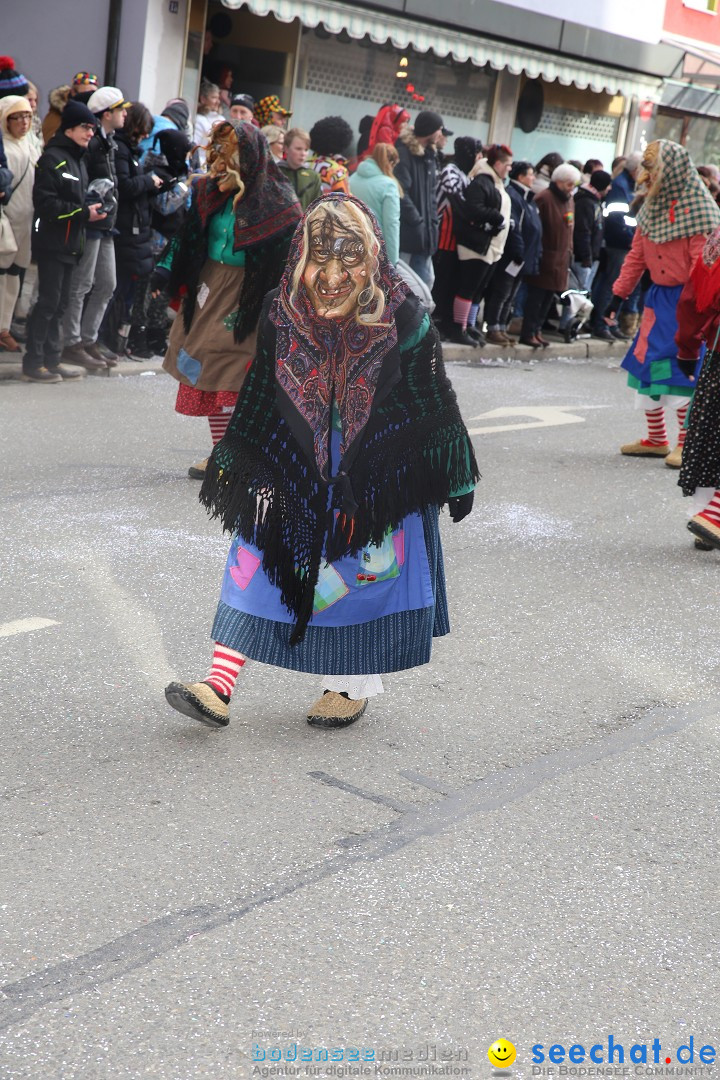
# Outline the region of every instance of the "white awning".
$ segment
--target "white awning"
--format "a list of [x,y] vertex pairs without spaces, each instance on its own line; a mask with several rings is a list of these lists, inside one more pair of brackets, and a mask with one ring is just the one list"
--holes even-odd
[[264,16],[272,13],[279,20],[289,22],[297,18],[307,27],[314,28],[321,24],[331,33],[337,34],[343,31],[356,40],[367,36],[378,45],[390,40],[399,49],[411,47],[421,53],[431,50],[439,57],[451,55],[459,62],[471,61],[478,66],[489,65],[497,70],[507,69],[515,74],[524,74],[531,78],[542,77],[546,80],[585,89],[630,97],[634,95],[643,100],[657,100],[662,84],[661,80],[588,64],[517,45],[508,45],[463,32],[406,20],[388,13],[358,9],[334,0],[221,0],[226,7],[236,9],[245,5],[255,14]]

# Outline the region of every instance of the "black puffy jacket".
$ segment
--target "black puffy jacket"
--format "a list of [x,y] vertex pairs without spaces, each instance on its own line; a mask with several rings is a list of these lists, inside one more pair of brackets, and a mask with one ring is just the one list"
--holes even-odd
[[[111,179],[114,185],[116,201],[118,197],[117,175],[115,159],[117,146],[113,133],[99,132],[94,135],[89,144],[85,161],[87,167],[88,179],[90,183],[97,179]],[[117,209],[113,214],[109,214],[105,219],[88,227],[88,235],[106,235],[114,230],[117,215]]]
[[492,237],[501,231],[504,221],[501,211],[502,199],[493,178],[483,173],[474,177],[461,194],[452,196],[454,215],[454,226],[457,242],[480,255],[487,254]]
[[394,174],[405,194],[401,201],[400,251],[412,254],[434,255],[438,247],[439,229],[439,216],[436,197],[437,177],[437,160],[434,150],[419,143],[411,132],[399,137],[395,145],[399,158]]
[[34,221],[32,242],[33,254],[38,257],[49,255],[63,262],[74,263],[78,261],[84,248],[85,230],[90,212],[85,203],[88,178],[84,159],[86,152],[64,133],[60,131],[49,140],[37,164],[33,191]]
[[600,259],[604,232],[604,220],[600,198],[585,188],[580,187],[575,193],[575,215],[573,239],[574,260],[584,266],[590,267],[594,261]]
[[140,149],[132,145],[122,131],[117,136],[116,164],[119,200],[115,241],[116,262],[118,273],[140,278],[148,277],[153,268],[151,225],[152,197],[157,190],[151,173],[144,173],[139,163]]

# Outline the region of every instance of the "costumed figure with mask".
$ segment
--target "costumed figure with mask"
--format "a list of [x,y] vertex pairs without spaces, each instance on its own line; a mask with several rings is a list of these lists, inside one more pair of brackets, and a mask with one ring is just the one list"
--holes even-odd
[[200,498],[233,536],[212,635],[216,644],[211,671],[202,683],[171,683],[166,690],[167,701],[181,713],[217,727],[229,724],[229,698],[245,659],[323,676],[323,695],[308,710],[310,723],[333,729],[356,721],[372,696],[382,692],[381,674],[428,663],[433,639],[449,632],[438,510],[447,503],[454,522],[471,511],[478,473],[472,446],[444,367],[438,336],[426,313],[387,259],[378,223],[357,198],[333,192],[313,202],[298,227],[280,287],[268,295],[259,322],[258,349],[226,434],[210,458]]
[[[213,446],[222,437],[255,352],[258,318],[265,294],[280,281],[292,234],[302,214],[298,200],[272,159],[266,140],[253,124],[225,120],[213,127],[207,152],[208,173],[193,182],[191,203],[179,236],[174,239],[165,257],[159,261],[152,283],[154,295],[166,286],[172,297],[185,293],[180,311],[172,327],[163,367],[180,382],[175,410],[187,416],[208,416]],[[203,479],[206,464],[206,460],[188,470],[191,477]]]
[[[645,272],[649,272],[652,283],[646,294],[640,327],[621,365],[628,373],[628,384],[636,393],[636,404],[645,411],[647,429],[645,437],[621,447],[621,453],[629,456],[663,458],[670,468],[679,468],[681,464],[687,413],[700,363],[678,359],[675,337],[678,327],[676,311],[694,264],[701,254],[708,234],[720,224],[720,210],[696,170],[685,148],[671,140],[660,139],[649,144],[643,156],[641,182],[647,184],[647,195],[637,215],[637,224],[631,248],[613,288],[613,296],[605,315],[607,324],[614,322],[624,300],[630,296]],[[668,406],[675,409],[678,427],[677,443],[673,450],[669,444],[664,412]]]
[[687,527],[696,536],[695,546],[702,549],[720,548],[720,227],[707,240],[702,255],[694,266],[689,284],[684,290],[677,309],[678,327],[676,339],[679,362],[696,368],[705,342],[707,349],[697,382],[689,417],[678,482],[685,496],[693,496],[693,512]]

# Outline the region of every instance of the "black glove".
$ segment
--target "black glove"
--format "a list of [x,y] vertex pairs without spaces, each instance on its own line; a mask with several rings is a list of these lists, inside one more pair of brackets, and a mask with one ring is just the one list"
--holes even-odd
[[150,276],[150,293],[161,292],[167,286],[170,275],[170,271],[163,267],[157,267]]
[[625,299],[614,294],[604,314],[606,319],[614,319],[616,316],[624,300]]
[[448,506],[451,518],[454,523],[457,523],[470,514],[474,501],[474,490],[460,496],[448,498]]
[[685,377],[694,381],[695,372],[697,365],[697,360],[682,359],[678,358],[677,363],[680,370]]

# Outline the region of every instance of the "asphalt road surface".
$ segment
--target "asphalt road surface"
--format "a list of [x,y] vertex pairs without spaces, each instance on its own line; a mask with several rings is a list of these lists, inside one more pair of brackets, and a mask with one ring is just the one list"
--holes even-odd
[[0,385],[0,684],[2,707],[0,887],[0,1078],[13,1080],[431,1075],[491,1077],[488,1046],[500,1037],[515,1044],[511,1078],[530,1078],[575,1045],[606,1063],[608,1038],[622,1045],[629,1073],[677,1068],[677,1048],[692,1041],[696,1070],[701,1046],[720,1046],[717,847],[720,554],[696,552],[685,526],[688,507],[664,462],[621,458],[617,447],[642,433],[621,373],[604,363],[543,362],[531,368],[450,368],[484,473],[472,516],[457,526],[442,518],[453,632],[436,644],[430,665],[386,678],[386,690],[356,726],[335,733],[311,729],[303,718],[319,680],[249,663],[240,675],[229,729],[215,733],[169,710],[161,691],[170,678],[202,679],[210,654],[209,633],[228,543],[201,507],[185,469],[207,453],[207,422],[174,415],[174,384],[163,375],[85,380],[77,386]]

